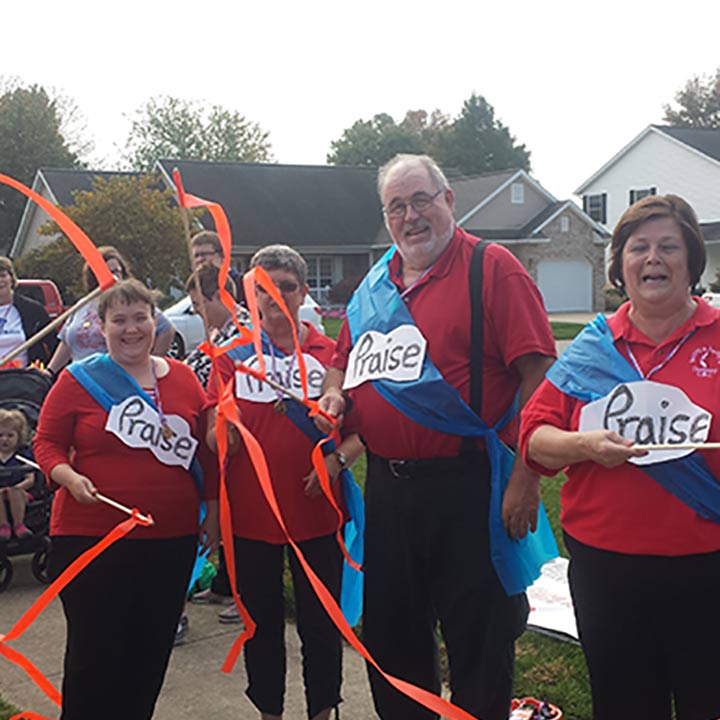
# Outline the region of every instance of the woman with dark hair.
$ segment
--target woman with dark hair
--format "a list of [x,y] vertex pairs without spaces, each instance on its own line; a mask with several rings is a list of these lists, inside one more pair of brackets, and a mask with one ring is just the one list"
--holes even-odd
[[630,718],[670,719],[673,715],[680,720],[704,720],[720,716],[720,695],[715,682],[720,660],[720,629],[716,607],[720,584],[720,452],[702,449],[705,442],[720,442],[720,424],[713,419],[720,410],[720,312],[690,295],[705,267],[705,246],[694,210],[678,196],[649,196],[630,207],[621,218],[611,240],[610,280],[630,298],[611,318],[598,317],[580,334],[554,366],[522,412],[521,449],[528,464],[547,476],[564,470],[568,478],[561,491],[561,520],[570,559],[569,577],[579,632],[589,669],[595,720]]
[[124,280],[108,289],[99,300],[98,313],[108,354],[95,354],[63,370],[43,405],[34,442],[35,457],[49,479],[60,487],[52,507],[50,573],[55,578],[123,518],[116,510],[97,501],[98,492],[128,507],[136,507],[155,518],[153,527],[139,527],[102,553],[60,593],[68,628],[63,683],[63,720],[146,720],[151,718],[164,677],[196,553],[200,499],[207,500],[207,517],[202,529],[206,548],[217,546],[216,460],[204,447],[206,395],[191,370],[177,361],[150,355],[155,336],[154,300],[149,290],[136,280]]
[[[42,305],[15,292],[17,278],[12,261],[6,257],[0,256],[0,359],[17,348],[51,321]],[[19,355],[19,363],[23,367],[34,361],[47,363],[55,348],[56,340],[49,334]]]
[[[80,360],[93,354],[106,351],[106,345],[98,315],[98,301],[94,300],[86,304],[71,316],[63,326],[58,336],[59,344],[46,369],[55,377],[69,362]],[[152,351],[158,355],[165,355],[172,342],[174,331],[172,324],[163,313],[156,311],[156,335]],[[117,249],[111,246],[102,246],[98,249],[113,275],[119,280],[127,279],[132,277],[127,261]],[[98,286],[97,280],[87,262],[82,269],[82,281],[85,292],[89,293]]]

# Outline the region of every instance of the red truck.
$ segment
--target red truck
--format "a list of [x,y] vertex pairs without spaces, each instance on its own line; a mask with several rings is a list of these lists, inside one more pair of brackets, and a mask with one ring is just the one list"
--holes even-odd
[[20,294],[36,301],[43,305],[51,320],[54,319],[66,309],[64,305],[59,291],[54,282],[48,279],[19,279],[14,290]]

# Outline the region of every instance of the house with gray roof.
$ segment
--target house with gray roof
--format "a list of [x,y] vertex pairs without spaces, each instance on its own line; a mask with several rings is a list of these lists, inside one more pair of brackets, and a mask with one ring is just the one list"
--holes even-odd
[[649,125],[578,187],[575,193],[582,197],[583,208],[592,218],[611,231],[627,207],[647,195],[672,193],[681,196],[693,206],[699,218],[706,244],[709,263],[701,281],[706,285],[713,280],[720,265],[720,135],[720,129]]
[[[186,192],[219,203],[227,214],[232,234],[232,263],[243,272],[255,250],[272,243],[285,243],[296,247],[306,258],[309,268],[308,285],[318,301],[326,301],[329,289],[343,279],[360,278],[391,244],[376,191],[376,171],[370,168],[160,160],[155,169],[163,186],[172,187],[172,170],[178,167]],[[559,201],[524,170],[508,170],[469,177],[447,173],[455,196],[456,217],[460,225],[473,234],[504,245],[519,258],[539,285],[549,312],[589,311],[603,309],[604,249],[609,234],[571,201]],[[38,192],[61,206],[72,202],[72,190],[90,189],[94,176],[108,177],[113,174],[79,170],[40,170],[34,182]],[[11,252],[17,258],[50,239],[37,235],[37,229],[48,217],[32,203],[28,203]],[[201,221],[212,229],[210,216]]]

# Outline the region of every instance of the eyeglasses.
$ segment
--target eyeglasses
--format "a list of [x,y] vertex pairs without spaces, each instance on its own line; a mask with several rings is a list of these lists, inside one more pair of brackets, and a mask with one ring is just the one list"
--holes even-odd
[[419,192],[414,194],[407,203],[399,200],[392,202],[390,206],[382,209],[387,218],[388,217],[395,219],[405,217],[408,205],[410,205],[416,213],[420,214],[428,210],[432,205],[434,201],[445,189],[441,189],[431,195],[424,192]]
[[216,251],[201,251],[193,253],[193,260],[203,260],[214,256],[220,254]]
[[[297,291],[299,287],[299,283],[292,281],[287,280],[283,280],[276,283],[275,284],[277,288],[281,293],[285,294],[289,294],[293,293]],[[258,291],[264,294],[267,294],[267,292],[261,285],[256,285]]]

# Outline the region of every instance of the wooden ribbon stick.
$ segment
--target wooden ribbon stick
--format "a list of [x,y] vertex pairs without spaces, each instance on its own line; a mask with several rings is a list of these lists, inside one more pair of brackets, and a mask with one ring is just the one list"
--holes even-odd
[[711,450],[720,449],[720,442],[711,442],[709,443],[696,443],[674,444],[636,444],[630,448],[634,450],[638,449],[651,451],[658,450]]
[[150,526],[154,526],[154,520],[151,515],[145,516],[139,513],[135,513],[134,509],[130,508],[115,501],[108,497],[103,495],[96,491],[94,495],[98,500],[110,506],[123,512],[132,517],[136,516],[141,523]]
[[0,359],[0,367],[1,367],[19,355],[61,325],[67,318],[79,309],[100,295],[107,287],[99,286],[82,298],[56,318],[42,328],[34,335]]

